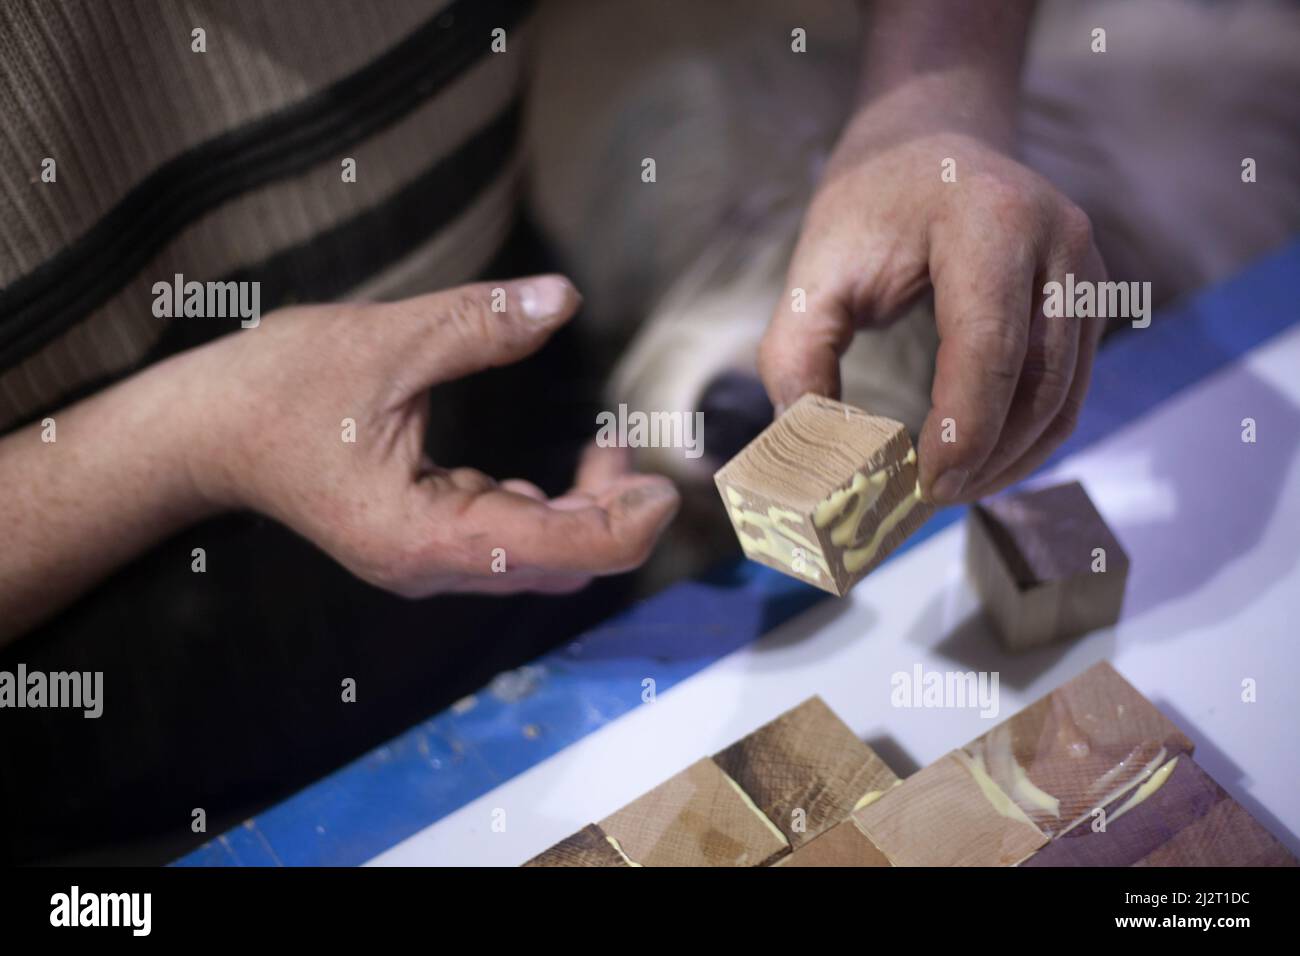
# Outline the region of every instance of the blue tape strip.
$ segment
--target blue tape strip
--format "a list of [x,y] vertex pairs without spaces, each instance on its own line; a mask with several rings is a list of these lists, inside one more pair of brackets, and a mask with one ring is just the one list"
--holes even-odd
[[[353,865],[362,863],[642,703],[643,679],[651,677],[659,694],[824,599],[823,593],[757,564],[741,562],[671,588],[639,604],[515,674],[526,687],[504,695],[486,690],[473,697],[473,706],[453,708],[425,722],[178,861],[175,865]],[[1299,241],[1257,263],[1236,278],[1163,312],[1148,329],[1126,332],[1098,355],[1091,394],[1078,429],[1051,460],[1056,461],[1107,435],[1300,320],[1295,284],[1300,275]],[[902,553],[961,518],[964,508],[941,510],[894,553]]]

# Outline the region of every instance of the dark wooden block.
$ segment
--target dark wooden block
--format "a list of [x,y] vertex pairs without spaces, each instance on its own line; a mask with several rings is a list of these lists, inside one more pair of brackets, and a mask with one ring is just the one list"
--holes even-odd
[[[1077,481],[972,505],[967,523],[967,568],[985,611],[1008,649],[1023,650],[1114,624],[1119,619],[1130,559],[1081,486]],[[1096,548],[1104,552],[1105,571],[1092,570],[1097,562]]]
[[714,475],[715,481],[746,556],[842,597],[931,515],[933,507],[921,499],[915,451],[903,424],[812,394],[804,396]]
[[847,818],[858,805],[892,788],[899,780],[886,764],[845,725],[819,697],[812,697],[714,756],[715,762],[738,783],[758,807],[782,831],[795,849]]
[[594,824],[590,824],[566,838],[524,864],[525,867],[628,867],[632,865],[599,827]]
[[1186,754],[1167,762],[1146,784],[1109,809],[1104,832],[1093,830],[1090,821],[1059,837],[1022,865],[1036,867],[1077,866],[1296,866],[1296,858]]

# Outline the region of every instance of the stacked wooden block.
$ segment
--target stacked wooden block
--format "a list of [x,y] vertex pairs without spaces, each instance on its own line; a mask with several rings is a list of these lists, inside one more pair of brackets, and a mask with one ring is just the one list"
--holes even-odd
[[546,851],[527,865],[747,866],[772,864],[808,843],[898,783],[896,775],[817,698],[812,698],[713,756],[706,757],[613,814]]
[[1296,859],[1192,761],[1192,742],[1106,663],[1094,667],[976,739],[902,781],[818,699],[814,697],[710,758],[705,758],[597,824],[590,825],[530,861],[529,866],[812,866],[1295,865]]

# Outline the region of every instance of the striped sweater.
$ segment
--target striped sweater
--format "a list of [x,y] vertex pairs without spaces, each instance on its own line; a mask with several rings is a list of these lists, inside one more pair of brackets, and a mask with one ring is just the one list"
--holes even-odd
[[263,312],[297,301],[392,298],[466,282],[482,272],[513,226],[519,169],[518,119],[526,4],[507,0],[294,0],[17,0],[0,5],[0,434],[33,420],[163,357],[238,328],[239,318],[168,318],[155,315],[153,286],[182,274],[187,281],[258,281]]

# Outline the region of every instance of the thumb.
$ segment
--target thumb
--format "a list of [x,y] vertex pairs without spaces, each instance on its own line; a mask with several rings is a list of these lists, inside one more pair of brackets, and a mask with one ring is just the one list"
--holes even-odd
[[511,364],[535,352],[577,311],[582,299],[573,284],[562,275],[543,275],[498,282],[476,283],[379,306],[386,340],[390,343],[393,359],[403,372],[397,377],[410,382],[413,391],[489,368]]

